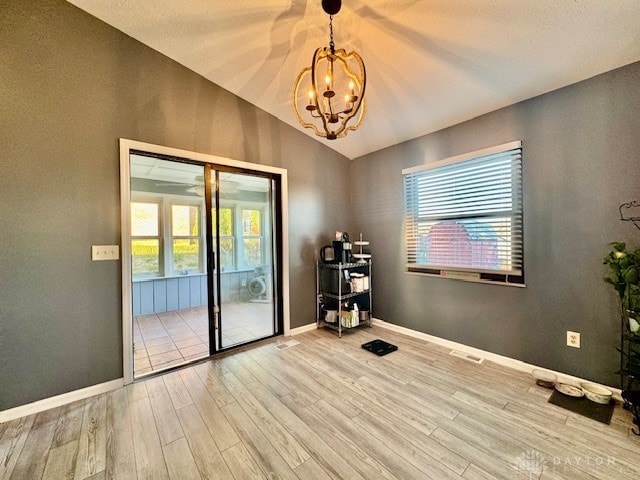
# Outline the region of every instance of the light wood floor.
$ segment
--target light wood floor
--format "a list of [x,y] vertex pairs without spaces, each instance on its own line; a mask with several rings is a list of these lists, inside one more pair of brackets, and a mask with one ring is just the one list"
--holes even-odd
[[[451,356],[443,348],[376,328],[359,330],[340,339],[332,331],[320,330],[295,337],[301,344],[279,351],[273,341],[49,411],[0,424],[0,478],[23,479],[103,478],[174,479],[400,479],[579,479],[640,479],[640,440],[630,433],[631,415],[617,406],[611,426],[606,426],[546,403],[550,392],[534,385],[527,375],[487,362],[479,366]],[[361,343],[378,337],[399,345],[399,351],[379,358],[359,348]]]

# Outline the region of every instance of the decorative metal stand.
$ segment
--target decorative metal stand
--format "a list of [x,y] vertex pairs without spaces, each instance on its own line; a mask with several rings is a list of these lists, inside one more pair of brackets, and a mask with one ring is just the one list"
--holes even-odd
[[[621,327],[622,327],[621,347],[619,349],[621,356],[621,370],[618,372],[621,376],[621,384],[623,403],[623,408],[630,411],[634,417],[633,423],[637,426],[632,430],[635,435],[640,435],[640,336],[630,332],[628,322],[623,319]],[[627,318],[634,312],[629,312]]]
[[[631,431],[636,435],[640,436],[640,336],[631,333],[629,318],[633,316],[635,312],[627,311],[627,315],[622,315],[621,324],[621,345],[619,349],[621,356],[621,368],[619,372],[621,376],[621,383],[623,403],[623,408],[630,411],[633,416],[633,422],[635,426]],[[637,208],[640,210],[640,203],[633,201],[619,206],[620,221],[631,221],[640,231],[640,216],[630,214],[629,210]]]
[[637,208],[640,210],[640,204],[636,201],[631,201],[633,202],[623,204],[619,206],[620,220],[623,221],[630,221],[640,230],[640,216],[634,216],[626,215],[630,209]]
[[635,426],[632,431],[635,435],[640,436],[640,391],[629,391],[627,390],[622,392],[622,397],[626,405],[631,412],[633,416],[633,422]]

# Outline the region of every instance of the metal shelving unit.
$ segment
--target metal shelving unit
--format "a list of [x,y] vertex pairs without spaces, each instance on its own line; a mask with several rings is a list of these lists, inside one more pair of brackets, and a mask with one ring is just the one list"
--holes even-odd
[[[350,263],[326,263],[318,261],[316,265],[316,312],[317,328],[325,326],[338,332],[340,338],[344,330],[365,324],[371,328],[372,309],[371,274],[371,261],[364,262]],[[362,273],[368,277],[368,288],[359,292],[351,292],[348,288],[350,284],[346,280],[344,271]],[[358,304],[360,311],[367,310],[368,314],[367,319],[363,321],[359,320],[358,325],[350,326],[343,325],[343,313],[349,311],[354,302]],[[337,310],[336,322],[328,322],[325,318],[326,310]]]

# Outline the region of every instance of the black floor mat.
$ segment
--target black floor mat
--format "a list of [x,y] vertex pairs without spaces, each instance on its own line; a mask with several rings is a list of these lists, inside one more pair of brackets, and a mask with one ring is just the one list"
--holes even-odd
[[566,395],[554,390],[548,402],[602,423],[610,424],[611,419],[615,405],[613,398],[608,405],[598,404],[584,397],[578,398]]
[[398,347],[382,340],[378,339],[362,344],[362,348],[371,352],[379,356],[383,356],[394,351],[397,351]]

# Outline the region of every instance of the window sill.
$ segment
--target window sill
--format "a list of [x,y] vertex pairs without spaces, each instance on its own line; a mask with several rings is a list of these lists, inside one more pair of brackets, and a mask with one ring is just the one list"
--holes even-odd
[[423,276],[431,277],[449,280],[477,283],[506,286],[509,287],[514,287],[525,288],[527,284],[523,283],[519,283],[504,281],[492,280],[480,278],[467,277],[463,276],[458,277],[456,276],[445,276],[439,273],[434,273],[421,271],[411,270],[405,270],[404,273],[408,275]]
[[206,273],[200,272],[185,274],[180,275],[154,276],[133,278],[132,283],[138,283],[150,281],[161,280],[165,280],[179,278],[185,278],[203,276],[207,274]]
[[248,268],[244,269],[230,270],[225,270],[221,271],[222,274],[231,273],[244,273],[251,272],[255,271],[255,268]]
[[[208,275],[204,272],[195,272],[187,274],[179,275],[175,275],[148,277],[143,277],[133,278],[132,283],[140,283],[159,280],[165,280],[179,278],[185,278],[205,276]],[[253,272],[256,268],[247,268],[249,269],[231,270],[226,270],[221,272],[222,275],[228,274]]]

